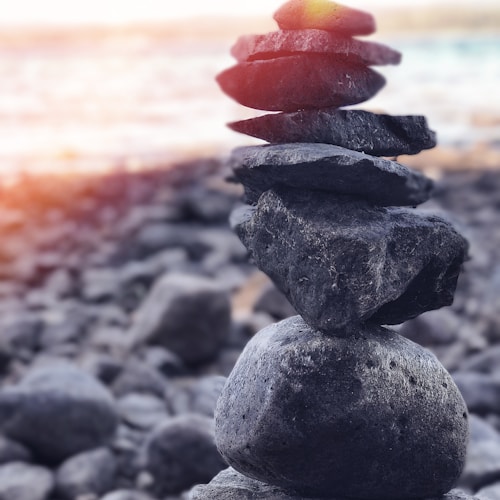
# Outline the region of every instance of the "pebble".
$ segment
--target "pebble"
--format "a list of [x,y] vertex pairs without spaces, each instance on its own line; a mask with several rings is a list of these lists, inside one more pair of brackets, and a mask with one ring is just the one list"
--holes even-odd
[[116,458],[110,450],[106,448],[99,448],[97,449],[85,452],[75,455],[63,462],[56,472],[55,479],[56,491],[62,499],[70,500],[74,500],[81,496],[93,494],[99,497],[112,489],[114,484],[117,468]]
[[423,312],[451,304],[459,272],[466,255],[467,243],[447,222],[440,218],[408,209],[375,207],[361,200],[318,192],[279,189],[265,192],[261,197],[257,208],[238,211],[232,220],[238,235],[249,250],[258,267],[270,277],[308,324],[326,333],[371,319],[381,324],[398,324]]
[[153,478],[152,492],[157,496],[179,493],[188,489],[196,484],[209,481],[226,466],[215,445],[214,438],[213,419],[199,415],[190,414],[175,417],[166,420],[151,433],[146,442],[144,452],[146,468]]
[[32,462],[32,455],[30,451],[23,445],[4,436],[0,435],[0,465],[5,464],[11,462]]
[[132,427],[146,430],[151,429],[163,421],[168,415],[166,405],[164,401],[150,394],[130,393],[117,400],[117,404],[120,415],[123,421]]
[[41,466],[31,465],[20,462],[10,462],[12,463],[0,466],[0,498],[3,500],[48,500],[50,494],[54,486],[54,481],[53,474],[47,469]]
[[27,446],[39,460],[50,463],[59,462],[79,452],[103,445],[111,439],[117,424],[117,417],[115,403],[109,391],[94,378],[72,365],[62,363],[54,366],[44,365],[33,369],[16,385],[5,388],[0,391],[0,430],[7,436]]
[[454,485],[464,465],[468,431],[466,406],[452,379],[435,357],[424,349],[389,330],[374,326],[361,326],[348,338],[325,335],[310,327],[297,315],[262,330],[248,344],[225,385],[216,410],[216,445],[228,464],[253,478],[314,497],[337,495],[352,498],[422,498],[443,495]]
[[468,372],[456,372],[453,377],[465,400],[470,411],[482,415],[490,413],[500,414],[500,374],[496,374],[495,376],[478,373]]
[[316,54],[308,53],[260,61],[240,63],[224,71],[217,76],[217,81],[223,91],[242,105],[252,108],[270,111],[282,111],[291,112],[303,109],[315,109],[329,107],[340,107],[360,103],[374,96],[386,84],[383,76],[370,68],[359,64],[353,64],[339,60],[335,55]]
[[201,277],[179,274],[167,274],[158,280],[150,293],[135,315],[133,324],[129,333],[133,345],[148,343],[161,345],[175,353],[188,364],[195,364],[213,358],[219,351],[223,343],[228,337],[231,318],[231,308],[228,293],[220,288],[214,281]]
[[[389,206],[413,206],[425,202],[430,196],[433,183],[429,178],[396,162],[345,149],[339,146],[324,144],[282,144],[278,145],[252,146],[237,148],[232,152],[230,160],[236,179],[244,185],[247,203],[255,204],[264,191],[281,186],[286,186],[301,189],[352,195],[365,199],[376,205]],[[366,182],[359,182],[359,178],[363,178]]]
[[[304,110],[291,113],[269,114],[241,121],[233,122],[228,125],[234,131],[262,139],[273,144],[294,143],[316,143],[337,145],[347,149],[375,156],[398,156],[404,154],[412,155],[436,146],[436,134],[428,128],[426,119],[422,116],[395,116],[371,113],[366,111],[329,108],[316,110]],[[378,130],[376,134],[369,132],[374,129]]]

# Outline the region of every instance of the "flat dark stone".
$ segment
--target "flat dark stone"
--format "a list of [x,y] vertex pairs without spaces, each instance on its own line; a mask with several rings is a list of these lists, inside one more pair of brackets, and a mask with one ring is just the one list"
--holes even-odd
[[436,147],[436,134],[428,128],[427,122],[424,116],[393,116],[382,114],[376,114],[360,110],[347,110],[330,108],[319,110],[307,110],[290,113],[269,114],[255,118],[227,124],[232,130],[276,144],[285,143],[319,143],[337,145],[352,150],[376,156],[396,156],[404,154],[417,154],[424,149]]
[[[228,468],[220,473],[207,485],[198,485],[189,494],[189,500],[347,500],[339,497],[319,498],[306,497],[288,492],[281,488],[269,485],[247,477],[239,473],[232,468]],[[425,500],[477,500],[476,498],[468,495],[458,490],[453,490],[449,493],[441,497]]]
[[279,186],[287,186],[310,190],[326,191],[339,194],[347,194],[361,197],[375,204],[385,206],[414,206],[429,200],[433,184],[432,181],[420,173],[412,170],[396,162],[374,157],[337,146],[324,144],[295,144],[242,147],[235,149],[231,155],[230,162],[237,180],[245,186],[246,200],[251,204],[256,203],[262,193],[269,189]]
[[370,68],[341,60],[335,55],[313,54],[301,54],[260,61],[240,63],[224,71],[217,76],[217,80],[223,91],[242,105],[253,108],[271,111],[296,111],[302,109],[315,109],[335,106],[339,107],[363,102],[374,96],[385,84],[384,77]]
[[375,21],[372,15],[366,12],[355,9],[327,0],[290,0],[280,7],[273,16],[281,30],[293,30],[309,28],[318,29],[322,29],[352,35],[369,35],[374,33],[376,28]]
[[299,315],[261,329],[248,343],[227,381],[219,399],[216,412],[216,441],[219,451],[230,466],[249,477],[312,497],[336,496],[357,499],[420,499],[444,494],[454,486],[464,466],[468,436],[468,425],[466,405],[451,377],[433,354],[391,330],[372,325],[360,325],[346,338],[325,334],[308,326]]
[[363,41],[323,30],[313,29],[297,30],[276,31],[260,35],[245,35],[239,38],[231,50],[231,54],[240,62],[262,60],[289,55],[296,53],[312,53],[333,54],[353,60],[356,59],[361,63],[368,65],[398,65],[401,60],[401,53],[385,45],[379,43]]
[[461,266],[467,254],[468,243],[449,223],[439,217],[410,209],[375,207],[366,202],[345,196],[337,196],[326,193],[281,188],[268,191],[262,195],[256,208],[245,208],[233,214],[232,225],[252,256],[257,266],[271,278],[297,311],[311,326],[326,332],[369,320],[381,324],[399,324],[424,312],[451,304]]

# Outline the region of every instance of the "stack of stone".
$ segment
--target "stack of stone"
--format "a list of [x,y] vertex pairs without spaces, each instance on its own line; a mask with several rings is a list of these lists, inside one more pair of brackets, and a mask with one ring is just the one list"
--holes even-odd
[[244,105],[283,112],[232,124],[232,128],[276,144],[236,149],[232,157],[235,176],[245,187],[247,204],[234,212],[231,223],[260,269],[267,273],[300,314],[262,330],[247,344],[222,393],[216,413],[216,439],[219,450],[230,466],[208,485],[193,489],[192,499],[285,499],[312,498],[397,499],[468,498],[457,491],[448,494],[463,469],[468,431],[466,406],[450,376],[431,353],[381,325],[399,324],[424,312],[451,304],[460,268],[467,254],[467,243],[445,220],[413,209],[429,198],[432,182],[424,176],[382,156],[416,153],[436,143],[423,117],[393,117],[337,108],[367,99],[380,89],[385,80],[367,66],[399,62],[399,54],[382,45],[356,40],[351,36],[373,33],[375,23],[370,15],[323,0],[291,0],[274,14],[282,31],[240,39],[232,51],[240,63],[218,76],[222,88]]

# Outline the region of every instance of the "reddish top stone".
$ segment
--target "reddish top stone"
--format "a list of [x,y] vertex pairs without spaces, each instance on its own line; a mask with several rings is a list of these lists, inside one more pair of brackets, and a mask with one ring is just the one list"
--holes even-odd
[[327,0],[290,0],[278,9],[273,16],[281,29],[286,30],[309,29],[307,28],[320,29],[337,32],[349,35],[369,35],[375,32],[376,27],[374,19],[371,14],[344,6]]
[[305,52],[315,53],[334,54],[355,59],[367,65],[399,64],[401,60],[401,54],[385,45],[373,42],[366,42],[323,30],[313,29],[297,30],[276,31],[261,35],[248,35],[240,37],[232,48],[230,53],[240,62],[261,60]]

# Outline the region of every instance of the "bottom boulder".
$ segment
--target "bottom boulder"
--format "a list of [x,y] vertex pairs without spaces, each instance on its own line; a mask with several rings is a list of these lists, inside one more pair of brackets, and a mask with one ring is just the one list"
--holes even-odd
[[310,497],[341,497],[373,499],[430,498],[442,496],[453,487],[464,466],[468,430],[466,406],[451,377],[431,353],[392,331],[378,326],[357,326],[345,337],[326,335],[309,327],[299,315],[262,329],[248,344],[223,389],[216,411],[216,442],[220,452],[230,466],[251,478]]

